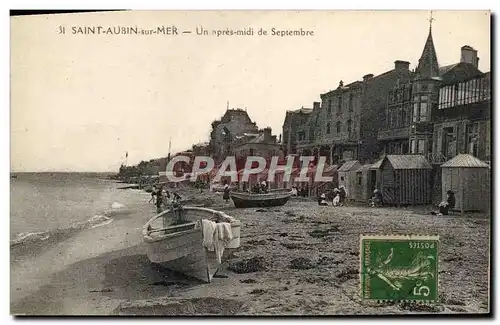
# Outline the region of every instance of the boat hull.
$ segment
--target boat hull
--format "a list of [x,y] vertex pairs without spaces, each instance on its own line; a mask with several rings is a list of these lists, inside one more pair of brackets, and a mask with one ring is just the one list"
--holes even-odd
[[213,213],[218,213],[232,219],[231,228],[233,239],[229,242],[224,250],[223,259],[240,246],[240,222],[220,212],[214,210],[203,208],[184,207],[182,211],[188,216],[189,222],[179,225],[164,228],[165,232],[161,231],[155,232],[148,227],[151,221],[156,219],[164,213],[152,219],[144,226],[143,233],[143,238],[147,248],[147,256],[150,261],[163,267],[178,272],[205,282],[210,282],[221,265],[218,260],[215,252],[209,251],[202,246],[203,238],[202,228],[195,228],[195,220],[213,217]]
[[236,208],[244,208],[267,207],[284,206],[289,200],[292,194],[291,193],[281,193],[259,194],[254,194],[232,193],[231,198]]

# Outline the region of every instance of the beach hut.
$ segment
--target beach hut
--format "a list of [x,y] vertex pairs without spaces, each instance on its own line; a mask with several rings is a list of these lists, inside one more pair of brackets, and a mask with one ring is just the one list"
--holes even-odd
[[351,176],[353,176],[351,172],[359,169],[362,165],[356,160],[351,160],[346,162],[337,170],[338,174],[338,187],[344,186],[347,194],[347,199],[353,199],[352,196],[355,190],[355,184],[356,180]]
[[472,155],[466,154],[460,154],[441,165],[442,175],[442,197],[446,199],[446,192],[450,190],[455,192],[456,204],[454,209],[462,212],[467,211],[489,211],[490,207],[490,166]]
[[351,171],[351,179],[355,179],[354,186],[354,191],[352,197],[355,201],[362,202],[368,202],[372,195],[374,189],[372,188],[370,178],[370,170],[371,164],[365,164],[358,168],[357,170]]
[[423,155],[386,155],[370,167],[370,171],[377,171],[371,175],[376,176],[376,180],[369,179],[369,183],[376,184],[377,189],[382,193],[384,204],[395,205],[419,205],[431,203],[431,189],[432,167]]

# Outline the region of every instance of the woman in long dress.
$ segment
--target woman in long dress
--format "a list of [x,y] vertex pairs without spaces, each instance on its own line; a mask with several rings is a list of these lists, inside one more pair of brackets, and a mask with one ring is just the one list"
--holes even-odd
[[225,203],[229,203],[228,202],[230,198],[230,189],[228,184],[227,183],[224,187],[223,196],[224,201],[225,199]]

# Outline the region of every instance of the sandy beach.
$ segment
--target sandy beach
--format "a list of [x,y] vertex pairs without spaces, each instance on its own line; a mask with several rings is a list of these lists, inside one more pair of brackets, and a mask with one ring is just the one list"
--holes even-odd
[[[206,284],[152,266],[147,259],[141,236],[141,226],[155,214],[155,208],[148,201],[149,197],[138,193],[138,199],[115,213],[111,224],[83,230],[66,238],[47,244],[35,254],[25,255],[11,262],[11,314],[18,315],[181,315],[204,314],[241,315],[314,315],[440,313],[487,313],[489,308],[489,253],[490,229],[489,216],[482,214],[435,216],[426,213],[424,208],[370,208],[358,205],[337,208],[318,206],[316,202],[303,199],[293,199],[284,206],[270,209],[235,209],[232,204],[223,207],[221,195],[204,192],[206,199],[188,204],[205,204],[224,211],[242,222],[241,248],[231,256],[212,283]],[[359,296],[359,234],[438,234],[441,240],[439,282],[440,302],[434,306],[418,306],[406,303],[377,303],[362,301]],[[195,192],[182,192],[183,197],[195,196]]]

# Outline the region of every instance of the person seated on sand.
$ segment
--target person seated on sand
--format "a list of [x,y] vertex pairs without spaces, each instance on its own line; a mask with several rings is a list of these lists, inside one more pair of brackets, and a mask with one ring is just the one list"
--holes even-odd
[[438,205],[439,211],[440,212],[431,212],[431,214],[438,215],[449,215],[450,209],[452,209],[455,207],[456,201],[454,194],[454,192],[450,190],[447,191],[447,196],[446,200],[444,200]]
[[297,189],[294,185],[291,190],[292,194],[292,196],[297,196],[298,194],[298,193]]
[[341,201],[340,192],[337,191],[333,200],[332,201],[332,206],[335,206],[336,207],[340,205],[340,199]]
[[329,204],[326,201],[326,197],[325,193],[322,193],[318,198],[318,205],[322,206],[326,206]]
[[375,189],[373,193],[373,195],[369,201],[371,207],[375,207],[379,206],[383,204],[382,196],[378,189]]

